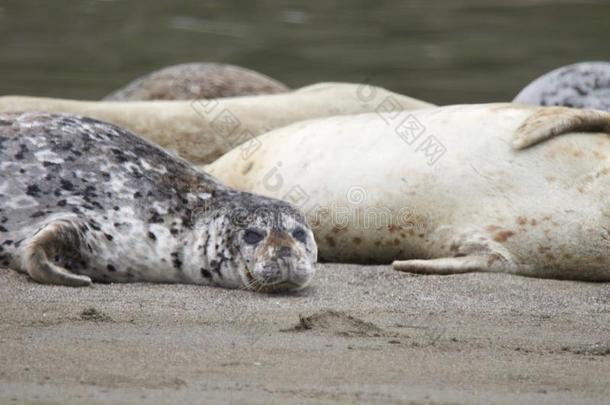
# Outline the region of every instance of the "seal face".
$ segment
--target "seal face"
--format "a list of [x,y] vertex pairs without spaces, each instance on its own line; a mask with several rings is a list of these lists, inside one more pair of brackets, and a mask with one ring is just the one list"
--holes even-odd
[[210,63],[189,63],[166,67],[139,78],[104,98],[107,101],[135,101],[158,100],[189,100],[282,93],[290,90],[285,85],[260,73],[234,65]]
[[199,284],[267,291],[303,288],[314,275],[317,250],[311,230],[302,214],[294,207],[281,201],[231,189],[146,141],[118,127],[85,117],[39,113],[0,114],[0,264],[27,273],[38,282],[77,286],[98,282],[134,282],[139,281]]
[[579,108],[591,108],[610,112],[610,62],[584,62],[561,67],[538,78],[524,88],[512,102],[518,103],[548,106],[563,106]]

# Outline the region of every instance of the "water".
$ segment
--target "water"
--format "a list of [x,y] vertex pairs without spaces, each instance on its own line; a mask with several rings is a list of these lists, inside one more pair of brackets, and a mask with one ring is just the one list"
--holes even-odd
[[95,0],[0,0],[0,94],[22,94],[87,99],[98,99],[143,73],[172,64],[195,61],[212,61],[232,63],[258,70],[295,87],[321,81],[368,81],[402,93],[440,104],[510,100],[530,80],[555,67],[583,60],[610,60],[610,1],[515,0],[358,1],[202,0],[171,1]]

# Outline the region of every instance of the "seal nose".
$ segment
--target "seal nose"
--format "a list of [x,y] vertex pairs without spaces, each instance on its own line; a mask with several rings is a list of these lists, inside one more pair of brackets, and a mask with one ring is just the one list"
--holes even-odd
[[292,248],[288,246],[281,246],[279,249],[278,256],[281,257],[290,257],[292,254]]

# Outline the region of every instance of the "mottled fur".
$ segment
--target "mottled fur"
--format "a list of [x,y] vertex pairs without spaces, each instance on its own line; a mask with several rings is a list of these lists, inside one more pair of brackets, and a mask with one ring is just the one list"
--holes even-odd
[[589,108],[606,111],[610,111],[610,62],[583,62],[562,67],[547,73],[527,85],[515,98],[513,102],[518,103],[548,106],[562,106],[580,108]]
[[[28,273],[37,281],[57,284],[86,285],[92,281],[107,282],[126,282],[141,281],[210,284],[228,287],[244,287],[268,290],[303,287],[313,275],[317,249],[310,230],[304,218],[296,209],[281,201],[233,190],[148,142],[118,127],[84,117],[38,113],[0,114],[0,264]],[[243,234],[253,228],[265,237],[259,244],[244,243]],[[290,235],[296,230],[305,230],[306,241],[298,241]],[[266,242],[276,233],[283,235],[281,242],[270,247]],[[273,278],[269,273],[269,267],[276,270]]]

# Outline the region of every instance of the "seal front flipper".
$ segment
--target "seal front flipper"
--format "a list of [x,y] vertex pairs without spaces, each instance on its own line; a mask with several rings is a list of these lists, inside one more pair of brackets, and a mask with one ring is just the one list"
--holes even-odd
[[[35,281],[46,284],[52,284],[79,287],[91,285],[92,281],[90,277],[83,275],[78,275],[59,265],[83,265],[83,260],[80,253],[81,243],[77,226],[71,220],[55,220],[43,226],[25,245],[22,260],[22,267]],[[52,262],[49,258],[53,258],[57,264]]]
[[494,240],[484,230],[470,229],[456,232],[450,228],[445,228],[440,231],[441,235],[436,242],[443,246],[448,246],[444,252],[447,256],[438,258],[428,259],[396,260],[391,264],[395,270],[414,273],[443,275],[473,272],[515,272],[515,266],[510,252],[500,243]]
[[395,261],[392,264],[393,268],[398,271],[423,274],[432,274],[441,275],[456,274],[472,272],[484,272],[489,271],[489,267],[488,263],[491,257],[481,256],[462,256],[460,257],[452,257],[424,260],[420,259]]
[[563,107],[542,107],[534,112],[516,131],[511,145],[518,150],[523,149],[541,142],[550,138],[571,132],[606,132],[610,133],[610,113],[596,110],[588,110]]

